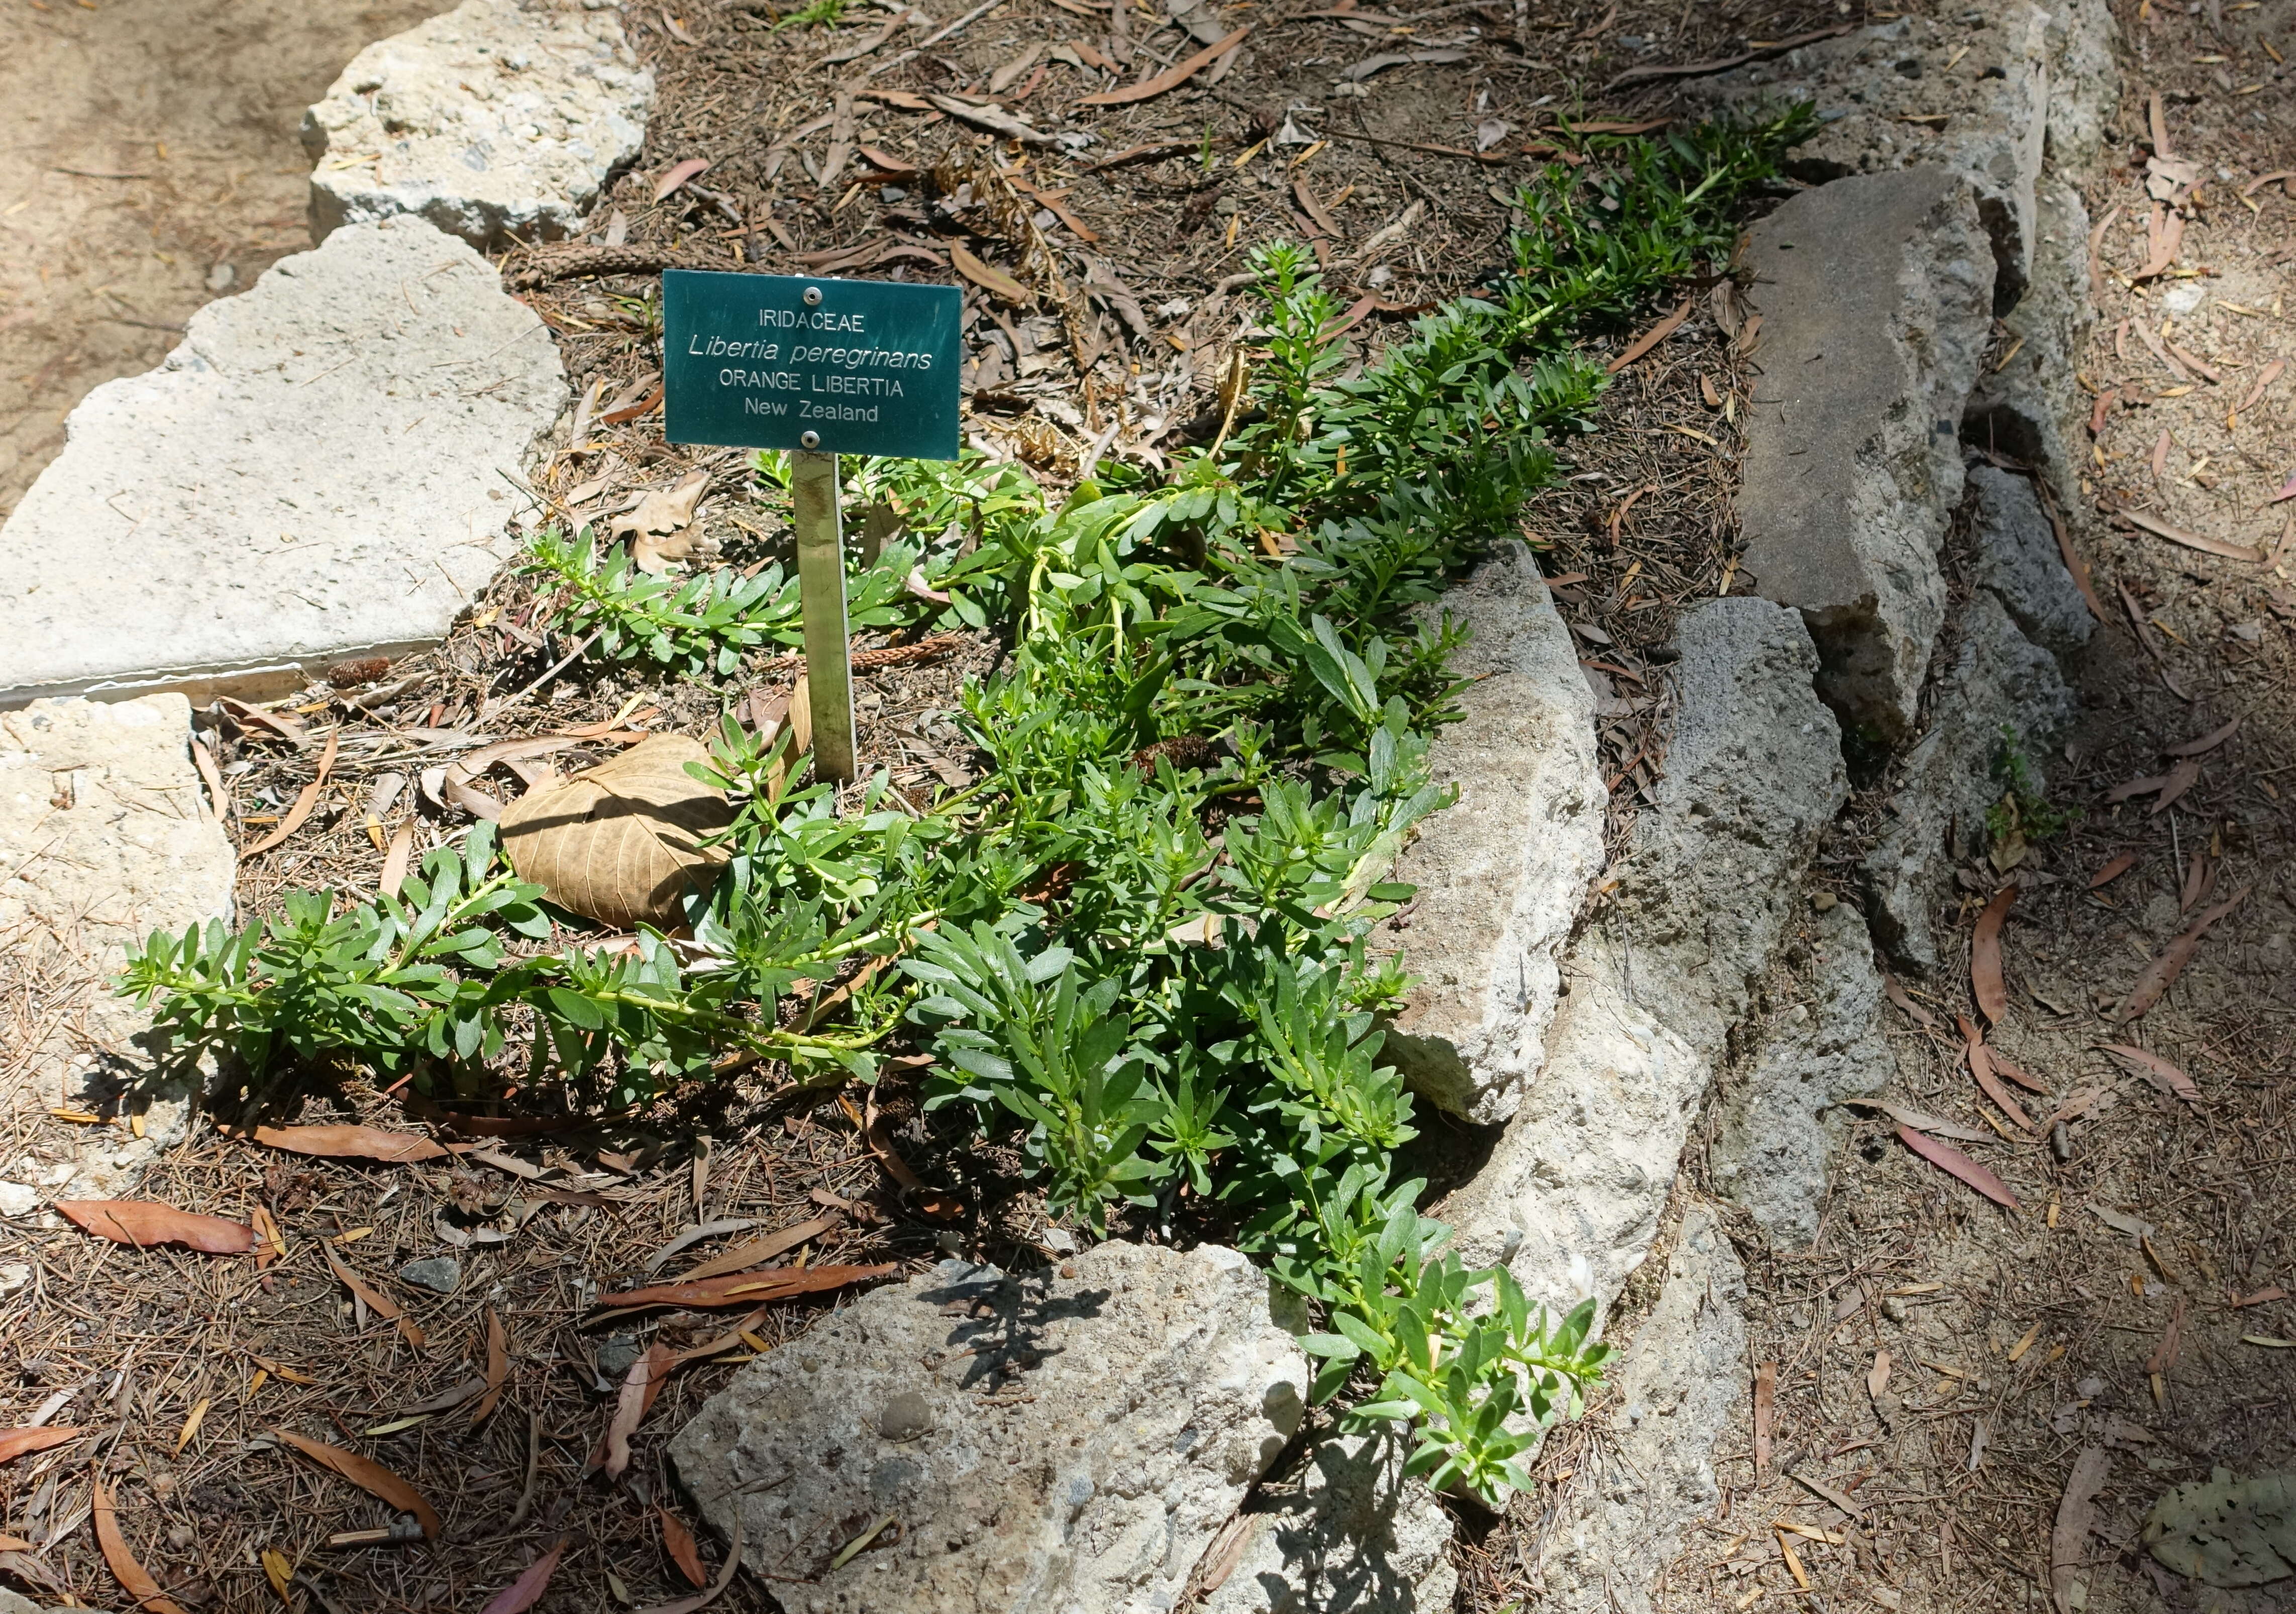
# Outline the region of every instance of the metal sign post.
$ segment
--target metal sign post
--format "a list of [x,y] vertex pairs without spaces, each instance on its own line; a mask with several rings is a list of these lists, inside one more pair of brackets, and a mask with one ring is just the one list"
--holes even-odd
[[791,453],[791,494],[815,768],[820,776],[849,783],[856,774],[856,747],[837,455],[801,448]]
[[959,455],[959,342],[963,298],[955,287],[670,269],[664,274],[665,437],[671,442],[783,449],[791,453],[792,507],[816,773],[824,779],[850,782],[857,771],[837,462],[840,453],[953,460]]

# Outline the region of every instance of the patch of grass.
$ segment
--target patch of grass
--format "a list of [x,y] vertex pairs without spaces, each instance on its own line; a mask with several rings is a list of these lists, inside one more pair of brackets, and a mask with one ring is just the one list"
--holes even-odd
[[842,20],[853,0],[808,0],[808,4],[786,14],[774,24],[774,32],[793,27],[833,27]]
[[[1425,760],[1458,689],[1446,669],[1460,630],[1414,618],[1555,472],[1549,434],[1582,429],[1606,378],[1576,340],[1637,315],[1652,291],[1727,250],[1738,204],[1809,125],[1806,109],[1759,127],[1590,143],[1584,168],[1557,163],[1524,189],[1506,276],[1423,317],[1353,378],[1340,374],[1337,305],[1299,247],[1258,252],[1260,343],[1234,429],[1155,481],[1123,465],[1057,499],[1015,466],[873,461],[852,467],[853,496],[888,502],[931,542],[896,549],[852,579],[857,624],[992,627],[1011,645],[1002,670],[964,693],[963,728],[989,766],[980,784],[916,811],[877,776],[852,812],[727,716],[702,774],[737,804],[726,876],[689,905],[690,944],[644,935],[632,957],[518,946],[547,925],[539,891],[501,869],[487,827],[430,856],[403,902],[298,897],[265,926],[152,938],[125,979],[180,1042],[229,1045],[251,1068],[333,1052],[465,1087],[493,1080],[522,1026],[529,1081],[555,1076],[633,1096],[698,1077],[730,1046],[785,1061],[795,1079],[871,1079],[888,1038],[931,1051],[927,1106],[961,1114],[978,1136],[1016,1140],[1057,1212],[1103,1230],[1115,1212],[1218,1224],[1318,1308],[1316,1400],[1360,1386],[1349,1428],[1397,1420],[1418,1429],[1413,1471],[1503,1505],[1540,1426],[1575,1409],[1607,1352],[1589,1339],[1592,1302],[1554,1323],[1500,1269],[1466,1271],[1390,1162],[1416,1128],[1378,1025],[1409,985],[1398,963],[1367,956],[1369,928],[1412,894],[1387,876],[1414,827],[1446,804]],[[578,537],[547,534],[525,563],[558,587],[558,634],[596,634],[596,655],[729,676],[752,648],[797,642],[795,582],[779,572],[652,579]],[[861,956],[898,964],[864,972],[840,1035],[791,1034],[777,1020],[792,981],[833,979]],[[914,568],[947,602],[902,586]]]

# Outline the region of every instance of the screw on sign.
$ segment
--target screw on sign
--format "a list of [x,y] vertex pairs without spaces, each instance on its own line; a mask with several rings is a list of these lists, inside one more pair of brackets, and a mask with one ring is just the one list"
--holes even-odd
[[855,776],[855,741],[837,456],[841,453],[952,460],[959,455],[959,334],[962,295],[955,287],[672,269],[664,274],[665,436],[676,443],[783,449],[791,452],[792,503],[816,770],[824,777],[848,782]]

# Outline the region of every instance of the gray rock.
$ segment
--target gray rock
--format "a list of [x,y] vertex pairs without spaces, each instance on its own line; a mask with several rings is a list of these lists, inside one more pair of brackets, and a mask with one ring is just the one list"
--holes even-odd
[[1734,1026],[1769,970],[1819,834],[1848,794],[1837,723],[1811,689],[1818,656],[1796,612],[1743,596],[1707,602],[1685,615],[1678,627],[1677,710],[1655,808],[1643,815],[1616,889],[1587,922],[1564,958],[1568,989],[1547,1036],[1546,1063],[1483,1169],[1442,1207],[1470,1266],[1505,1261],[1529,1294],[1560,1311],[1591,1295],[1606,1307],[1647,1253],[1676,1175],[1680,1151]]
[[516,471],[566,402],[564,374],[546,329],[533,312],[504,293],[494,270],[466,244],[410,218],[340,230],[317,250],[277,261],[246,294],[209,303],[191,317],[184,340],[158,370],[100,385],[70,415],[67,443],[0,528],[12,581],[0,599],[0,709],[36,696],[154,687],[275,686],[348,653],[391,652],[439,638],[470,596],[513,551],[505,531]]
[[1764,319],[1758,354],[1764,375],[1746,417],[1747,450],[1738,509],[1747,544],[1743,562],[1762,595],[1801,610],[1824,660],[1818,690],[1848,723],[1894,744],[1912,731],[1928,660],[1948,602],[1936,553],[1964,486],[1957,429],[1989,336],[1993,262],[1967,185],[1941,169],[1925,168],[1842,179],[1797,195],[1752,228],[1746,263],[1755,281],[1749,299]]
[[[1119,1241],[1075,1256],[1073,1279],[1042,1274],[990,1282],[939,1273],[873,1291],[825,1318],[802,1342],[747,1364],[670,1443],[679,1479],[715,1528],[727,1534],[740,1508],[747,1557],[792,1614],[1046,1610],[1050,1614],[1142,1614],[1173,1608],[1206,1548],[1300,1425],[1308,1373],[1291,1333],[1271,1318],[1268,1280],[1237,1253],[1211,1246],[1186,1253]],[[832,1571],[829,1562],[858,1531],[888,1512],[900,1520],[898,1536]],[[906,1435],[890,1439],[884,1423],[894,1413]]]
[[[2070,510],[2079,508],[2077,492],[2086,460],[2087,395],[2071,381],[2076,355],[2095,322],[2087,242],[2091,222],[2076,182],[2054,172],[2044,175],[2038,192],[2038,229],[2028,291],[2002,322],[2013,348],[2005,349],[2005,362],[1981,373],[1966,406],[1963,432],[1965,440],[2007,454],[2038,467]],[[2096,165],[2094,147],[2078,162],[2061,158],[2063,148],[2052,135],[2053,164],[2077,172],[2093,172]]]
[[[191,707],[181,694],[160,694],[118,701],[43,700],[0,717],[0,936],[10,937],[10,963],[34,979],[48,970],[39,954],[69,944],[72,957],[55,977],[77,983],[51,1003],[45,1028],[0,1074],[0,1113],[57,1097],[108,1110],[116,1102],[144,1118],[142,1137],[127,1128],[70,1128],[75,1156],[43,1184],[53,1197],[107,1197],[123,1192],[144,1164],[182,1137],[193,1075],[161,1071],[140,1042],[152,1024],[149,1012],[108,989],[129,947],[161,930],[174,935],[231,914],[236,856],[191,758]],[[0,660],[20,647],[0,641]]]
[[1538,1063],[1558,992],[1558,956],[1601,862],[1606,797],[1595,750],[1591,695],[1570,639],[1527,547],[1513,541],[1439,602],[1439,610],[1468,624],[1474,636],[1452,662],[1456,676],[1479,679],[1459,699],[1464,719],[1439,733],[1428,758],[1435,782],[1458,788],[1457,802],[1429,820],[1398,862],[1394,877],[1420,888],[1405,930],[1383,924],[1374,934],[1374,951],[1400,951],[1418,982],[1389,1032],[1384,1049],[1413,1089],[1441,1108],[1481,1124],[1512,1116]]
[[610,1389],[619,1384],[645,1348],[644,1342],[636,1333],[619,1332],[603,1337],[594,1351],[594,1363],[597,1380],[603,1387]]
[[43,1203],[43,1195],[34,1185],[0,1179],[0,1217],[20,1218],[31,1215]]
[[1995,310],[2005,314],[2027,293],[2045,225],[2036,199],[2046,160],[2062,171],[2070,151],[2094,152],[2119,91],[2111,51],[2114,23],[2102,0],[2064,0],[2046,9],[2028,4],[1986,8],[1952,20],[1907,17],[1863,29],[1687,87],[1687,98],[1702,110],[1748,109],[1788,96],[1813,100],[1826,122],[1789,158],[1790,171],[1811,182],[1924,166],[1953,171],[1971,183],[1996,260]]
[[459,1285],[462,1272],[459,1261],[450,1257],[436,1257],[408,1262],[398,1268],[398,1274],[402,1281],[441,1295],[451,1295]]
[[1650,1614],[1652,1586],[1680,1548],[1688,1525],[1719,1499],[1713,1453],[1742,1405],[1748,1381],[1744,1270],[1710,1210],[1693,1204],[1685,1210],[1660,1297],[1611,1369],[1608,1438],[1589,1443],[1587,1462],[1598,1471],[1544,1530],[1540,1573],[1547,1591],[1538,1606],[1555,1614]]
[[1424,1485],[1402,1474],[1412,1440],[1385,1430],[1371,1436],[1326,1436],[1309,1448],[1295,1478],[1263,1487],[1240,1522],[1250,1534],[1234,1564],[1201,1605],[1202,1614],[1442,1614],[1453,1608],[1458,1578],[1447,1550],[1453,1533],[1451,1520]]
[[1813,915],[1806,946],[1798,949],[1795,998],[1758,1027],[1724,1102],[1710,1159],[1715,1185],[1751,1213],[1774,1245],[1806,1246],[1816,1235],[1830,1156],[1847,1128],[1833,1105],[1882,1090],[1895,1073],[1894,1055],[1882,1028],[1882,987],[1862,914],[1845,903]]
[[1987,848],[1987,811],[2005,792],[1999,772],[2012,746],[2024,758],[2033,790],[2046,790],[2046,752],[2075,715],[2076,701],[2053,658],[2023,636],[1995,595],[1980,590],[1956,619],[1957,643],[1930,698],[1931,726],[1896,765],[1890,806],[1860,873],[1873,903],[1869,911],[1876,938],[1891,956],[1912,973],[1933,975],[1941,962],[1930,918],[1959,857],[1976,856]]
[[653,94],[653,77],[631,53],[617,9],[496,0],[465,0],[455,9],[362,50],[303,119],[302,138],[314,160],[309,208],[315,242],[345,224],[414,214],[483,250],[571,234],[609,178],[638,155]]
[[2052,526],[2028,478],[1983,464],[1971,467],[1967,476],[1975,494],[1973,580],[1994,594],[2028,638],[2063,660],[2086,644],[2095,629],[2095,619],[2063,562]]

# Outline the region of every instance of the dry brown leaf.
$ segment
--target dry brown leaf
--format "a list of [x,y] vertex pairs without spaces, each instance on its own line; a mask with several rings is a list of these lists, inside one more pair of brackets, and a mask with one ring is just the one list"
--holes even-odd
[[1885,974],[1883,979],[1885,995],[1890,1002],[1924,1028],[1935,1029],[1939,1022],[1928,1011],[1916,1004],[1892,975]]
[[393,1301],[363,1281],[328,1248],[323,1243],[320,1249],[336,1276],[369,1309],[394,1323],[410,1346],[419,1348],[427,1341],[423,1331]]
[[602,1466],[609,1479],[619,1479],[631,1461],[629,1439],[650,1410],[677,1364],[676,1355],[657,1340],[631,1365],[620,1388],[603,1445]]
[[710,167],[710,160],[700,158],[690,158],[680,161],[666,170],[657,182],[652,199],[656,202],[661,201],[681,186],[696,177]]
[[2264,558],[2263,551],[2254,546],[2236,544],[2180,528],[2140,512],[2124,509],[2118,512],[2124,520],[2186,548],[2249,562],[2260,562]]
[[1898,1131],[1902,1141],[1917,1154],[1990,1199],[2015,1211],[2022,1208],[2012,1191],[1993,1173],[1964,1154],[1901,1123]]
[[690,530],[698,505],[710,482],[709,471],[700,469],[691,471],[672,487],[647,492],[631,510],[615,518],[608,528],[609,542],[629,537],[633,564],[640,570],[658,576],[667,571],[668,561],[686,559],[693,550],[694,535]]
[[490,1306],[485,1310],[488,1358],[485,1379],[486,1389],[472,1414],[472,1424],[482,1423],[496,1407],[507,1380],[510,1364],[508,1335],[495,1309]]
[[2078,1573],[2094,1556],[2087,1539],[2095,1520],[2095,1498],[2108,1477],[2112,1460],[2103,1447],[2093,1446],[2084,1449],[2076,1459],[2056,1514],[2051,1539],[2051,1585],[2058,1614],[2075,1614],[2088,1600],[2086,1595],[2076,1596]]
[[1606,366],[1606,373],[1615,373],[1645,355],[1669,336],[1687,320],[1693,307],[1692,299],[1686,298],[1671,314],[1662,318]]
[[749,1270],[836,1227],[837,1217],[824,1217],[806,1221],[779,1232],[746,1242],[725,1252],[678,1276],[677,1282],[687,1283]]
[[1075,103],[1078,106],[1121,105],[1152,98],[1177,87],[1232,49],[1237,47],[1252,29],[1248,23],[1177,64],[1167,71],[1138,83],[1084,97]]
[[552,1579],[566,1544],[562,1538],[551,1550],[531,1564],[506,1587],[485,1604],[480,1614],[523,1614],[539,1601]]
[[258,1127],[253,1135],[258,1143],[299,1154],[325,1158],[357,1158],[400,1163],[440,1158],[451,1152],[444,1146],[421,1135],[396,1133],[359,1125],[328,1125],[279,1127]]
[[685,735],[652,735],[619,757],[554,786],[533,791],[505,809],[500,821],[504,850],[520,878],[543,885],[551,902],[615,929],[676,923],[684,897],[712,879],[727,856],[724,848],[701,843],[732,823],[734,814],[723,793],[695,780],[685,765],[709,761],[706,748]]
[[83,1431],[78,1427],[24,1427],[0,1432],[0,1463],[5,1463],[20,1455],[50,1448],[78,1438]]
[[2144,969],[2115,1014],[2116,1022],[2126,1022],[2148,1012],[2183,972],[2208,930],[2239,906],[2253,887],[2243,887],[2224,902],[2202,912],[2186,930],[2177,938]]
[[426,1539],[438,1540],[442,1528],[439,1515],[420,1492],[396,1472],[358,1454],[283,1430],[273,1430],[275,1437],[399,1511],[414,1515]]
[[962,274],[1001,301],[1018,307],[1025,307],[1033,301],[1033,295],[1025,285],[1004,271],[986,263],[956,242],[948,242],[951,265]]
[[1996,1077],[1992,1052],[1983,1044],[1982,1034],[1966,1016],[1956,1016],[1956,1023],[1964,1038],[1964,1049],[1972,1076],[1982,1092],[2018,1127],[2029,1132],[2034,1129],[2031,1120]]
[[1997,1135],[1886,1101],[1863,1098],[1844,1101],[1851,1106],[1879,1110],[1898,1121],[1924,1132],[1968,1142],[1990,1143],[1997,1141]]
[[165,1595],[155,1579],[146,1571],[130,1551],[119,1529],[112,1495],[100,1477],[93,1481],[91,1503],[94,1527],[102,1555],[119,1583],[150,1614],[185,1614],[180,1604]]
[[2000,1053],[1997,1048],[1988,1044],[1987,1050],[1989,1062],[1996,1074],[2036,1094],[2048,1096],[2051,1091],[2049,1086],[2040,1081]]
[[2124,853],[2116,856],[2097,870],[2089,881],[2087,889],[2091,890],[2098,889],[2110,883],[2136,865],[2138,860],[2135,854]]
[[380,896],[396,897],[404,883],[411,860],[415,825],[412,818],[400,824],[391,838],[378,880],[377,888]]
[[119,1243],[140,1247],[176,1243],[209,1254],[242,1254],[253,1249],[253,1231],[247,1225],[192,1213],[153,1201],[114,1200],[56,1200],[53,1208],[84,1230]]
[[728,1274],[698,1282],[679,1282],[599,1296],[595,1304],[602,1307],[669,1305],[694,1307],[749,1304],[834,1289],[888,1274],[896,1270],[896,1264],[864,1266],[832,1266]]
[[2198,1108],[2204,1102],[2203,1095],[2191,1077],[2172,1063],[2144,1049],[2127,1045],[2103,1044],[2095,1046],[2123,1062],[2159,1089]]
[[706,1589],[688,1597],[636,1610],[635,1614],[696,1614],[723,1594],[742,1564],[744,1538],[742,1509],[733,1508],[729,1544],[718,1577]]
[[668,1510],[657,1506],[666,1550],[693,1586],[700,1588],[709,1585],[709,1576],[701,1562],[694,1536],[689,1528]]
[[309,816],[327,781],[338,754],[340,730],[331,731],[313,779],[305,786],[277,826],[260,840],[242,849],[239,856],[243,859],[263,853],[279,845],[295,832]]
[[1887,1349],[1879,1349],[1876,1353],[1874,1364],[1866,1378],[1866,1385],[1870,1397],[1878,1399],[1885,1391],[1891,1374],[1892,1356]]
[[2166,748],[2163,754],[2177,758],[2198,757],[2212,750],[2232,737],[2242,726],[2245,717],[2236,717],[2226,724],[2196,738]]
[[1972,937],[1971,971],[1974,999],[1988,1022],[1998,1026],[2006,1016],[2009,1001],[2003,971],[2001,937],[2009,908],[2016,899],[2018,888],[2013,885],[1998,890],[1978,918]]

